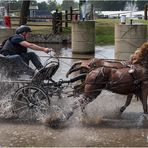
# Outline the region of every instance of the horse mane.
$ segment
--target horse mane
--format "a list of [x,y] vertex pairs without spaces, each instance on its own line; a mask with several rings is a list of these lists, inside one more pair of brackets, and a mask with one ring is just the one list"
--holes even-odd
[[133,55],[132,56],[132,63],[135,64],[141,64],[148,67],[148,42],[144,42],[146,43],[142,44],[142,46],[138,48],[137,49]]

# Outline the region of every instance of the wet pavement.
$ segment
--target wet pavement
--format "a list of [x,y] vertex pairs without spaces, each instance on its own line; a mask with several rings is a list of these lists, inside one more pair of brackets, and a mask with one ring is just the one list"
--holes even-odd
[[[0,146],[4,147],[88,147],[128,147],[148,147],[148,130],[147,121],[145,124],[142,119],[147,117],[141,115],[143,111],[141,103],[135,98],[133,98],[132,102],[123,114],[124,115],[119,116],[119,109],[125,102],[126,97],[111,93],[107,91],[103,91],[101,95],[95,100],[86,107],[87,116],[82,115],[79,109],[75,111],[74,117],[72,117],[60,127],[56,129],[50,128],[47,123],[42,120],[37,122],[21,121],[16,119],[5,118],[7,114],[7,110],[9,110],[9,105],[12,103],[7,99],[3,100],[1,107],[0,114],[1,115],[0,122]],[[60,56],[67,57],[78,57],[82,58],[87,57],[92,57],[114,59],[114,46],[100,46],[96,47],[95,55],[72,55],[71,48],[64,48],[60,45],[51,45],[57,52]],[[66,79],[65,74],[75,60],[76,59],[68,59],[60,58],[60,66],[57,72],[54,77],[55,80]],[[62,106],[66,107],[76,99],[74,98],[68,98],[64,93],[62,99],[54,98],[51,99],[52,102]],[[46,59],[45,54],[39,52],[37,53],[41,56],[43,63]],[[9,96],[6,93],[5,96]]]
[[90,126],[92,127],[79,126],[71,127],[67,127],[60,129],[56,129],[56,130],[46,127],[42,125],[31,124],[25,124],[1,123],[0,129],[0,140],[1,146],[14,147],[33,147],[86,147],[109,147],[107,146],[116,147],[144,147],[148,146],[148,137],[147,133],[148,131],[147,129],[125,128],[104,128],[96,127]]

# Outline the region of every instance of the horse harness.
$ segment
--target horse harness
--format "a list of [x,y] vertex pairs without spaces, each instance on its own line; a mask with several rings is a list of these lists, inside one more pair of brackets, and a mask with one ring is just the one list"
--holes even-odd
[[[142,80],[138,78],[138,72],[136,66],[131,64],[128,64],[125,62],[123,63],[126,68],[129,68],[128,72],[131,76],[133,78],[133,82],[134,88],[133,92],[137,97],[141,91],[141,84]],[[118,81],[114,82],[110,82],[113,83],[113,85],[114,85],[120,82],[120,80],[117,82]]]
[[[133,64],[128,64],[125,62],[124,61],[125,66],[124,64],[125,68],[129,68],[128,72],[131,76],[132,77],[134,82],[133,81],[134,88],[133,92],[137,97],[138,95],[141,91],[141,84],[142,80],[138,78],[138,72],[136,66],[132,65]],[[112,82],[114,81],[104,82],[103,81],[104,85],[106,82],[106,88],[114,86],[119,83],[121,82],[119,81],[123,78],[122,77],[117,81]],[[104,67],[102,67],[100,72],[104,78],[105,75],[104,72]],[[95,81],[97,78],[96,76],[96,78]]]

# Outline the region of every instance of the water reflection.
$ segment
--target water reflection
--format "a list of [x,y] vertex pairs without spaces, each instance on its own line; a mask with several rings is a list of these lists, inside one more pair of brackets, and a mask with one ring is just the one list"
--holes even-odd
[[79,59],[78,58],[82,59],[80,58],[94,58],[94,57],[98,58],[113,59],[114,57],[114,45],[100,46],[96,46],[95,49],[95,53],[93,54],[73,54],[72,52],[71,45],[69,44],[65,45],[59,44],[39,44],[46,47],[50,47],[54,49],[55,49],[56,53],[62,56],[75,58]]
[[[85,60],[91,58],[96,58],[109,59],[113,59],[114,57],[114,45],[104,46],[96,46],[95,49],[95,53],[93,54],[73,54],[72,52],[71,45],[69,44],[64,45],[60,44],[39,44],[45,47],[50,47],[54,49],[59,57],[61,57],[60,60],[60,68],[59,68],[57,73],[56,73],[55,77],[59,79],[64,78],[65,80],[65,75],[66,73],[69,69],[71,65],[75,62],[79,60]],[[37,51],[36,53],[40,56],[43,63],[44,63],[47,58],[47,54],[46,54],[42,52]],[[59,74],[60,72],[60,76]]]

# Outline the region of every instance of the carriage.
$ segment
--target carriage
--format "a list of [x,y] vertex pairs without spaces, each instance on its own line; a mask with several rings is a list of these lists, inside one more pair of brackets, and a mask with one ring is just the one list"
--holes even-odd
[[[21,66],[21,67],[17,64],[11,61],[10,61],[5,57],[1,56],[0,59],[2,66],[5,62],[5,66],[2,67],[1,76],[1,82],[15,84],[15,91],[12,95],[12,111],[14,116],[21,118],[26,116],[26,113],[34,118],[37,118],[37,113],[44,114],[45,114],[48,109],[50,108],[51,102],[51,97],[56,96],[61,99],[61,97],[65,87],[66,89],[71,84],[76,81],[82,77],[77,77],[72,79],[64,80],[61,79],[57,81],[55,81],[53,77],[54,75],[57,71],[59,67],[59,58],[50,54],[48,58],[45,62],[43,68],[37,71],[35,71],[28,67],[28,69]],[[6,79],[2,78],[3,73],[6,77]],[[75,94],[71,93],[70,96]],[[71,89],[71,87],[68,88]],[[71,90],[70,93],[72,92]]]
[[[130,103],[133,95],[136,95],[140,100],[143,106],[143,110],[146,115],[147,113],[147,97],[148,91],[147,86],[147,62],[148,44],[146,43],[140,47],[142,48],[137,49],[133,55],[131,65],[124,65],[116,61],[115,62],[104,60],[100,60],[100,59],[88,61],[88,62],[85,66],[82,64],[78,68],[74,66],[71,67],[67,75],[80,69],[84,67],[86,71],[83,72],[77,76],[69,80],[62,80],[56,81],[51,77],[55,74],[59,67],[59,59],[54,57],[49,58],[46,62],[45,66],[37,72],[35,72],[31,78],[27,80],[22,79],[14,80],[14,84],[18,82],[19,86],[13,95],[12,99],[13,105],[13,112],[19,116],[20,114],[22,115],[26,110],[32,113],[36,112],[37,109],[41,113],[47,112],[45,111],[50,105],[50,99],[53,95],[57,95],[60,98],[63,92],[64,84],[68,84],[81,80],[83,85],[82,90],[83,95],[78,100],[74,101],[71,105],[71,110],[65,113],[65,116],[62,111],[60,113],[63,118],[64,115],[65,119],[64,120],[68,119],[73,113],[76,108],[81,107],[82,111],[84,111],[86,105],[94,100],[101,92],[104,89],[111,91],[118,94],[127,95],[127,99],[124,106],[121,107],[120,112],[122,113]],[[55,121],[60,121],[59,115],[51,119],[51,123],[55,123]],[[76,90],[72,88],[75,91]]]

